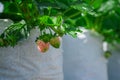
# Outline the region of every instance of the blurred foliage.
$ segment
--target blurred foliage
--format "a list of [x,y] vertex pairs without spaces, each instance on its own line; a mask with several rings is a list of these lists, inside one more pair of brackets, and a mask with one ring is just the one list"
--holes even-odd
[[105,51],[104,53],[104,57],[107,59],[111,57],[112,55],[113,54],[109,51]]
[[[9,18],[10,19],[14,21],[14,24],[9,26],[1,35],[0,38],[0,46],[6,46],[10,45],[13,46],[18,43],[17,42],[23,38],[27,38],[30,31],[32,29],[36,27],[38,27],[40,31],[40,36],[45,36],[47,34],[46,30],[49,30],[49,35],[54,36],[54,35],[61,36],[61,37],[66,34],[68,34],[74,37],[76,37],[76,33],[79,32],[81,32],[79,28],[80,27],[84,27],[98,32],[104,36],[104,40],[111,43],[114,42],[120,42],[120,0],[1,0],[4,6],[4,10],[3,13],[0,13],[0,18],[3,19]],[[22,20],[26,22],[23,25],[21,22]],[[51,32],[54,31],[54,33]]]

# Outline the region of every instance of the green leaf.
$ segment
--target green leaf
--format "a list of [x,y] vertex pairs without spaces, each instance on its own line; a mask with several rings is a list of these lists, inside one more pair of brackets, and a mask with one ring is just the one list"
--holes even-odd
[[4,1],[6,2],[2,3],[4,4],[4,13],[19,13],[19,11],[15,3],[11,2]]
[[67,5],[63,3],[56,0],[57,1],[55,1],[58,6],[63,9],[67,9],[69,7]]
[[84,18],[83,17],[79,17],[75,22],[76,27],[77,26],[81,26],[82,27],[86,26],[86,22]]
[[71,31],[67,33],[74,38],[78,37],[77,36],[77,33],[73,32],[75,31]]
[[84,12],[92,11],[92,9],[88,4],[82,3],[84,4],[78,4],[70,6],[75,9],[79,10],[83,12],[86,11]]
[[54,24],[52,20],[49,16],[43,16],[39,18],[40,21],[40,25],[41,24],[48,26],[53,26]]
[[[57,0],[58,2],[63,4],[69,7],[70,5],[81,2],[82,1],[74,0]],[[65,8],[67,8],[66,6]]]
[[91,2],[91,6],[95,7],[93,8],[96,9],[97,9],[102,5],[103,1],[104,0],[92,0]]
[[62,16],[58,16],[57,19],[56,24],[57,24],[61,25],[63,21]]
[[109,0],[107,1],[101,5],[101,6],[98,10],[98,12],[101,12],[106,13],[112,10],[116,5],[116,4],[115,0]]
[[103,0],[83,0],[84,2],[91,6],[95,9],[99,8],[103,2]]
[[92,15],[97,16],[97,14],[92,7],[92,6],[89,5],[85,3],[81,3],[81,4],[72,5],[71,7],[76,10],[79,10],[84,17],[86,14],[86,13]]

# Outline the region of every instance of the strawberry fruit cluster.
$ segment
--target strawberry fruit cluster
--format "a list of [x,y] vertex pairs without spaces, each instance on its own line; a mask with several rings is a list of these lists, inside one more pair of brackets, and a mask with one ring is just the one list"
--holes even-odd
[[43,53],[47,52],[49,49],[50,45],[54,47],[55,48],[59,48],[60,46],[60,37],[55,36],[57,37],[52,37],[49,41],[45,42],[45,41],[41,39],[37,39],[36,42],[38,50]]

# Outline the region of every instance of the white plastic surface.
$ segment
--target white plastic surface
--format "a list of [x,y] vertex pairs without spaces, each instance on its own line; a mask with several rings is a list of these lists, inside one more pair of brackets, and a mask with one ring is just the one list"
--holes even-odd
[[[45,53],[44,54],[39,52],[37,49],[35,41],[36,38],[39,34],[39,30],[35,29],[33,31],[32,29],[30,36],[27,40],[23,40],[18,43],[19,44],[14,47],[0,48],[0,80],[63,80],[62,57],[62,48],[56,49],[51,46],[50,47],[49,51]],[[2,25],[4,25],[3,23]]]
[[103,55],[102,42],[102,38],[101,36],[96,34],[97,33],[93,33],[89,31],[86,31],[82,34],[78,34],[78,38],[73,38],[67,35],[63,37],[63,51],[64,49],[63,56],[63,66],[64,76],[64,80],[108,80],[107,69],[107,62]]

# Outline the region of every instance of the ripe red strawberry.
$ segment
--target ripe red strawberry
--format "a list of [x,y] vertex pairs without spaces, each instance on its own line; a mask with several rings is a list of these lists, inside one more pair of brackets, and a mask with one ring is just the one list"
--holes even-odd
[[48,51],[49,47],[49,42],[45,43],[45,42],[41,40],[37,40],[36,44],[37,42],[37,47],[39,51],[43,53],[47,51]]
[[53,47],[58,48],[60,47],[60,37],[54,37],[50,39],[50,43]]

